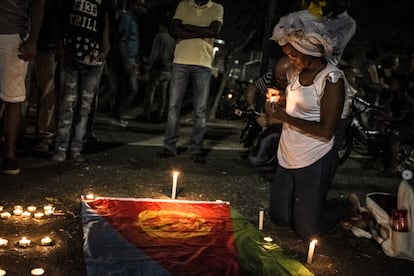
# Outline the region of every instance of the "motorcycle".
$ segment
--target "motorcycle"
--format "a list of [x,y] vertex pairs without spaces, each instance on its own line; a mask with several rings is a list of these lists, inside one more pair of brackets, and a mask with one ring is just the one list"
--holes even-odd
[[[352,110],[344,140],[338,149],[339,157],[339,165],[343,164],[353,151],[366,156],[381,156],[387,143],[393,134],[400,128],[391,121],[386,119],[385,111],[380,107],[370,103],[361,97],[355,96],[352,101],[351,110]],[[414,148],[413,143],[405,143],[398,144],[397,169],[403,179],[409,180],[413,178],[414,164]]]
[[240,137],[240,142],[244,147],[249,149],[248,157],[249,164],[253,167],[267,167],[276,168],[277,148],[280,136],[281,129],[280,125],[269,127],[264,129],[258,124],[256,120],[260,113],[254,110],[244,111],[236,109],[235,113],[237,116],[247,118],[247,122],[246,125],[242,131]]
[[231,120],[236,120],[241,118],[234,111],[237,110],[245,109],[246,105],[245,97],[244,96],[244,92],[247,88],[248,82],[237,80],[235,80],[228,84],[227,84],[226,88],[220,100],[216,116],[218,119]]

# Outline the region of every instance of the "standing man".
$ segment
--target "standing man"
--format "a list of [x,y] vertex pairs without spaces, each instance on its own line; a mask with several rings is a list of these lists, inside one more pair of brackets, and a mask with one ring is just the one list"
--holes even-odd
[[104,62],[109,51],[108,20],[108,15],[111,8],[110,0],[101,0],[97,1],[91,0],[59,0],[58,13],[61,21],[59,26],[58,39],[56,46],[56,53],[58,61],[57,70],[57,77],[59,78],[57,127],[55,151],[53,159],[60,162],[65,161],[67,157],[67,152],[70,148],[70,159],[77,161],[83,161],[82,152],[89,114],[97,83],[100,78]]
[[203,148],[203,142],[206,129],[206,113],[213,56],[213,44],[214,38],[219,32],[223,23],[224,10],[222,5],[215,3],[210,0],[184,0],[179,3],[172,21],[171,32],[172,36],[176,38],[176,46],[174,56],[169,96],[169,106],[167,122],[163,148],[156,155],[161,158],[174,157],[177,153],[177,143],[179,135],[179,117],[183,99],[187,90],[187,86],[191,82],[193,93],[193,130],[190,145],[193,162],[202,164],[205,163]]
[[44,9],[44,0],[21,1],[9,0],[2,0],[0,3],[0,99],[5,103],[4,118],[4,134],[5,149],[4,158],[1,165],[1,171],[5,174],[18,174],[20,170],[18,163],[15,157],[15,148],[18,137],[21,120],[21,104],[25,99],[26,93],[25,82],[25,78],[28,66],[28,60],[33,60],[36,54],[37,43],[41,24],[42,24]]
[[55,49],[55,40],[53,34],[53,15],[55,11],[55,0],[45,0],[44,18],[39,35],[38,48],[38,52],[35,61],[34,68],[38,85],[36,133],[37,143],[34,145],[33,150],[44,154],[48,153],[54,143],[56,123],[55,124],[56,104],[56,93],[54,83],[54,74],[56,66]]
[[110,55],[112,63],[112,68],[115,74],[117,83],[117,90],[113,109],[111,114],[113,118],[110,123],[118,126],[125,127],[128,122],[121,119],[122,113],[129,109],[134,99],[138,93],[138,82],[137,78],[139,74],[139,68],[138,63],[140,44],[140,38],[138,22],[138,16],[147,12],[146,4],[145,0],[128,0],[127,10],[122,10],[118,18],[118,22],[113,32],[114,40],[113,44],[114,48]]
[[344,50],[356,32],[357,25],[355,20],[347,13],[347,11],[350,5],[350,0],[327,0],[326,5],[322,7],[323,12],[322,21],[328,30],[335,39],[335,43],[333,49],[332,55],[329,62],[334,65],[338,65],[342,56]]
[[153,105],[155,92],[158,91],[157,104],[158,106],[155,121],[160,122],[164,120],[166,114],[168,86],[171,78],[171,68],[174,55],[175,41],[168,32],[168,25],[167,20],[162,20],[158,23],[159,31],[154,38],[149,59],[149,79],[145,95],[144,104],[144,112],[143,114],[146,120],[152,121],[152,107]]

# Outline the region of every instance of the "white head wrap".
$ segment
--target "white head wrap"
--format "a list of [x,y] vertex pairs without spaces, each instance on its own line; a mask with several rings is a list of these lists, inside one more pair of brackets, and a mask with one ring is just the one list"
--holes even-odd
[[283,46],[288,43],[298,51],[306,55],[317,57],[324,57],[328,60],[332,53],[333,40],[330,36],[328,31],[323,23],[316,17],[311,14],[306,10],[295,12],[282,17],[273,29],[272,39],[278,42],[279,45]]

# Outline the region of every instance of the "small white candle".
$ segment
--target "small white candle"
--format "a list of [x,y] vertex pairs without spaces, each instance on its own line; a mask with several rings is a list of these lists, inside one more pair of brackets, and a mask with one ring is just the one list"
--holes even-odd
[[22,215],[23,211],[22,209],[14,209],[13,212],[14,215],[18,216]]
[[6,239],[0,238],[0,247],[6,247],[8,244],[8,240]]
[[6,271],[2,269],[0,269],[0,276],[5,276],[6,275]]
[[175,171],[173,173],[173,178],[172,193],[171,198],[174,199],[176,198],[177,183],[179,172]]
[[19,246],[23,247],[27,247],[30,246],[31,242],[30,240],[25,237],[22,237],[21,241],[20,239],[19,242]]
[[27,211],[23,211],[25,212],[22,212],[21,216],[22,214],[22,217],[27,218],[31,217],[31,212]]
[[43,275],[45,271],[43,270],[45,269],[40,268],[36,268],[31,270],[31,275]]
[[50,205],[47,205],[43,207],[44,211],[44,213],[47,217],[48,216],[52,215],[54,211],[54,207]]
[[4,207],[0,205],[0,212],[3,211]]
[[264,210],[260,210],[259,213],[259,224],[258,228],[259,230],[263,230],[264,214]]
[[38,212],[34,213],[33,217],[34,215],[34,218],[38,219],[43,218],[45,214],[42,212]]
[[15,205],[13,209],[16,210],[23,210],[23,206],[19,205]]
[[313,256],[314,254],[315,246],[317,242],[317,241],[318,240],[314,239],[310,242],[309,249],[307,259],[307,263],[310,264],[312,263]]
[[32,213],[36,211],[37,209],[37,207],[35,206],[28,206],[27,209],[27,211],[32,212]]
[[85,196],[87,200],[94,200],[95,198],[94,194],[92,193],[90,193]]
[[273,242],[273,239],[270,237],[264,237],[264,240],[267,242]]
[[47,205],[43,207],[44,211],[49,211],[53,209],[53,206],[49,205]]
[[11,214],[8,212],[3,212],[0,214],[1,218],[5,219],[10,218]]
[[53,242],[51,238],[47,236],[47,237],[42,238],[41,241],[41,245],[47,246],[52,244],[52,242]]
[[47,210],[43,213],[47,216],[49,216],[53,214],[53,210]]

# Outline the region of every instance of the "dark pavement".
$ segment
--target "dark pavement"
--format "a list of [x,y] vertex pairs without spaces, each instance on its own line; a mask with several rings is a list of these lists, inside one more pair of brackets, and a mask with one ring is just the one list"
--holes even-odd
[[[30,267],[44,267],[48,275],[85,275],[82,251],[82,235],[80,211],[80,196],[91,191],[100,196],[139,198],[168,198],[171,194],[172,169],[181,171],[178,183],[177,199],[200,200],[226,200],[253,224],[257,224],[259,209],[268,207],[268,190],[272,172],[252,169],[244,157],[244,149],[239,143],[239,134],[245,123],[238,121],[220,121],[208,122],[208,130],[205,143],[207,164],[193,164],[186,149],[191,130],[191,119],[183,118],[180,136],[180,155],[169,159],[160,159],[155,156],[163,142],[164,125],[131,120],[125,129],[110,125],[108,116],[101,115],[97,117],[95,130],[100,142],[86,144],[85,151],[88,163],[78,164],[68,161],[58,164],[45,157],[39,156],[28,150],[20,158],[22,170],[18,176],[0,176],[0,204],[7,210],[18,204],[25,206],[32,205],[41,206],[48,203],[56,206],[56,215],[43,221],[0,220],[0,237],[15,240],[23,234],[32,237],[47,234],[52,236],[57,242],[47,250],[34,246],[24,250],[12,245],[6,248],[0,248],[0,268],[8,271],[8,275],[27,275]],[[263,234],[269,236],[292,256],[304,264],[317,275],[410,275],[414,268],[414,262],[386,257],[375,242],[355,236],[339,227],[320,238],[312,265],[305,264],[308,242],[297,239],[291,230],[272,224],[266,214]],[[366,193],[379,191],[395,193],[400,179],[379,177],[380,161],[372,162],[370,170],[362,167],[368,160],[354,153],[338,171],[329,197],[355,192],[364,206]],[[33,141],[30,134],[23,145],[27,150]]]

